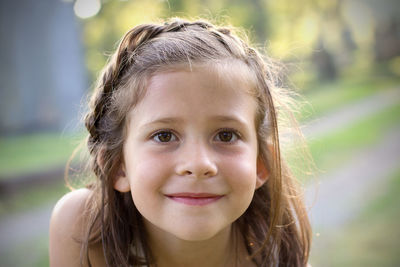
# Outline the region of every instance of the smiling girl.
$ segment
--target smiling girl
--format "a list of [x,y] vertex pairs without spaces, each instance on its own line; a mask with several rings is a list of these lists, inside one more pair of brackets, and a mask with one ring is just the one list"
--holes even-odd
[[139,25],[126,34],[103,72],[93,95],[85,122],[89,132],[88,147],[92,159],[91,166],[97,180],[85,188],[70,192],[59,201],[53,211],[50,228],[50,266],[56,266],[244,266],[305,266],[308,260],[311,232],[306,212],[293,178],[280,157],[277,114],[277,95],[281,95],[270,66],[259,53],[235,35],[232,29],[218,28],[207,22],[199,21],[192,22],[175,19],[162,25],[151,24]]

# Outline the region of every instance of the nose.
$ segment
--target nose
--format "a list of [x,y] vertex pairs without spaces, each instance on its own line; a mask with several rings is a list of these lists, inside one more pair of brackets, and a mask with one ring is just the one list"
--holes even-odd
[[192,176],[198,178],[205,178],[212,177],[216,175],[218,171],[217,165],[211,151],[206,145],[199,142],[193,142],[184,144],[180,151],[179,160],[176,166],[176,173],[180,176]]

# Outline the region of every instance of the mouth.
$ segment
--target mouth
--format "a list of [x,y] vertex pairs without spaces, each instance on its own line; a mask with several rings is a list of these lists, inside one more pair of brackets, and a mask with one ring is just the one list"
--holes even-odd
[[165,196],[174,201],[184,204],[194,206],[202,206],[210,204],[215,202],[222,198],[225,195],[221,195],[206,193],[188,193],[184,192],[186,193],[179,193],[169,194],[165,195]]

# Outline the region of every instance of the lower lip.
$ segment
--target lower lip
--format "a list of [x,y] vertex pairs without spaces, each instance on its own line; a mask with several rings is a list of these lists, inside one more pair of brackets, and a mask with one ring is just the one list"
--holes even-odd
[[168,196],[168,198],[174,201],[184,204],[194,206],[202,206],[210,204],[215,202],[222,198],[224,196],[208,197],[182,197]]

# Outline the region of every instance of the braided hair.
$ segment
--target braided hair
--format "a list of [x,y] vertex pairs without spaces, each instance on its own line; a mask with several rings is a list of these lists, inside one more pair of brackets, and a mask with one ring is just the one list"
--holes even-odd
[[256,191],[248,209],[234,224],[242,234],[249,254],[258,266],[304,266],[308,259],[310,244],[310,228],[305,209],[291,174],[281,158],[279,144],[277,114],[280,101],[276,75],[268,58],[262,55],[237,36],[232,28],[219,28],[205,21],[196,21],[192,22],[179,19],[174,19],[167,23],[139,25],[128,31],[120,42],[118,48],[105,67],[95,88],[90,103],[90,108],[85,118],[85,125],[89,133],[87,143],[91,158],[91,168],[97,178],[90,186],[92,193],[87,203],[86,226],[86,233],[82,243],[81,264],[85,263],[90,266],[89,251],[90,247],[102,243],[107,266],[149,266],[155,263],[146,239],[142,217],[134,204],[130,193],[122,193],[114,190],[113,185],[123,159],[122,147],[127,135],[126,123],[129,111],[138,103],[145,94],[147,80],[158,72],[182,66],[190,67],[194,64],[234,60],[246,65],[253,74],[256,81],[254,95],[258,104],[256,118],[259,156],[269,170],[270,175],[268,181]]

